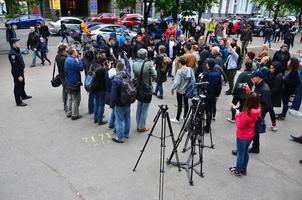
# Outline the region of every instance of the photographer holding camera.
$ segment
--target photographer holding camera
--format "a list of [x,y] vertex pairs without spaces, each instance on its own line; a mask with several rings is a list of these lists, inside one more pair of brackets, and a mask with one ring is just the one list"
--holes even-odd
[[206,89],[207,93],[205,101],[206,107],[206,125],[203,130],[207,133],[211,132],[210,131],[210,127],[212,118],[212,112],[213,114],[215,107],[216,109],[216,103],[222,89],[221,76],[222,75],[219,71],[214,68],[216,64],[214,59],[209,58],[207,61],[207,65],[208,71],[204,73],[203,74],[201,78],[202,83],[203,82],[207,82],[209,83]]

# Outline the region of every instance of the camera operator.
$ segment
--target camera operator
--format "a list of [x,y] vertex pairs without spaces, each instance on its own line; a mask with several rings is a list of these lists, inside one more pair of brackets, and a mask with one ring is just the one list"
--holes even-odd
[[204,73],[201,79],[202,82],[207,82],[209,83],[206,89],[207,94],[206,97],[205,101],[206,111],[206,125],[204,128],[205,133],[209,133],[212,118],[212,114],[214,111],[216,107],[216,103],[222,89],[221,77],[221,73],[218,71],[214,69],[216,64],[215,65],[215,60],[211,58],[207,60],[207,65],[208,71]]

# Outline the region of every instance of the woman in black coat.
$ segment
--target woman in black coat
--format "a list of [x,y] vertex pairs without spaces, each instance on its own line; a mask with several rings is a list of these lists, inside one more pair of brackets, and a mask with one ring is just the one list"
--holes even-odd
[[269,77],[268,84],[270,88],[271,92],[272,106],[269,111],[270,116],[272,123],[271,130],[276,131],[278,130],[276,123],[276,115],[274,111],[274,107],[281,107],[282,92],[283,84],[283,76],[281,72],[281,63],[277,61],[274,62],[273,61],[269,68]]
[[281,107],[282,92],[283,84],[283,76],[281,72],[281,66],[280,62],[276,61],[272,63],[269,69],[270,74],[269,75],[269,79],[268,84],[271,90],[271,94],[273,107]]
[[288,112],[288,107],[290,96],[296,93],[297,86],[300,84],[300,79],[298,74],[299,64],[299,60],[296,58],[291,58],[288,63],[288,67],[289,71],[285,74],[284,79],[284,86],[282,96],[282,100],[283,106],[282,113],[277,115],[277,119],[282,120],[284,120],[286,116],[287,110]]

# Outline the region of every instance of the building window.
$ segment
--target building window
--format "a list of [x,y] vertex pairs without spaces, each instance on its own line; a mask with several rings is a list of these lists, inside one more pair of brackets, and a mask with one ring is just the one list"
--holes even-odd
[[67,9],[76,9],[76,0],[66,0],[66,5]]

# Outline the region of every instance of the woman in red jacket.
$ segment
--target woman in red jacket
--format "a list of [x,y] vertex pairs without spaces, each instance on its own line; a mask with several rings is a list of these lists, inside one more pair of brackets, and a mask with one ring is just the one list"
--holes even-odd
[[247,166],[249,158],[248,149],[250,144],[252,140],[255,135],[255,125],[257,120],[261,115],[260,103],[260,99],[258,95],[256,93],[252,93],[248,95],[242,112],[238,112],[235,117],[236,124],[237,128],[236,132],[237,154],[237,158],[236,167],[233,167],[229,168],[230,172],[237,176],[244,175],[246,175]]

